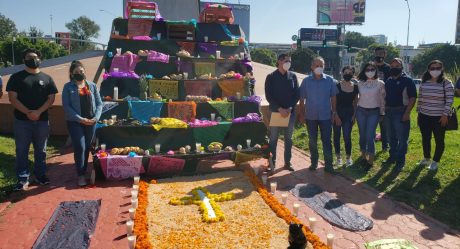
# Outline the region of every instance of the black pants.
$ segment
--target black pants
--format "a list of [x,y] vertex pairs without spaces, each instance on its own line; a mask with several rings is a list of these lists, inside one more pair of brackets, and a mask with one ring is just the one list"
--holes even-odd
[[433,157],[433,161],[440,162],[440,160],[444,151],[445,145],[444,141],[445,135],[445,127],[442,127],[439,121],[441,117],[439,116],[430,116],[419,113],[418,118],[418,123],[421,133],[422,137],[423,151],[425,158],[431,158],[431,138],[433,133],[434,135],[436,148],[435,146],[435,152]]

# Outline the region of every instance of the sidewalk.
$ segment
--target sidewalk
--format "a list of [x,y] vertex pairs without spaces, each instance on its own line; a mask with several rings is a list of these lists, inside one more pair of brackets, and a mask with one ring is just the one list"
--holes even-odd
[[[364,248],[363,243],[386,238],[401,238],[411,240],[418,248],[460,248],[460,237],[448,234],[449,228],[411,208],[394,201],[362,184],[353,182],[341,176],[326,175],[320,167],[316,172],[310,172],[307,168],[309,164],[309,159],[306,154],[299,150],[294,148],[292,162],[296,171],[292,172],[280,169],[284,162],[278,162],[276,174],[270,177],[269,181],[276,181],[279,187],[276,196],[280,198],[282,193],[292,188],[295,184],[308,182],[319,185],[326,191],[335,196],[343,202],[374,221],[374,228],[370,231],[354,233],[334,227],[325,221],[305,205],[301,204],[300,219],[307,225],[308,217],[315,216],[318,220],[315,232],[325,242],[327,233],[334,233],[336,238],[334,248]],[[52,184],[42,187],[35,187],[23,193],[13,193],[10,197],[11,203],[4,210],[1,207],[8,204],[0,204],[0,243],[0,249],[18,248],[30,248],[47,222],[54,210],[61,201],[71,201],[95,199],[102,199],[102,203],[96,229],[91,241],[91,248],[127,248],[126,231],[124,223],[129,217],[128,210],[130,203],[129,191],[132,184],[131,180],[115,182],[97,182],[97,187],[82,189],[76,186],[75,170],[73,166],[73,154],[67,154],[50,159],[49,176]],[[259,167],[266,164],[265,160],[258,160],[250,163],[254,167]],[[228,162],[222,162],[212,167],[224,168],[233,166]],[[289,209],[297,199],[290,194],[287,203]],[[281,152],[284,146],[280,142],[278,147]]]

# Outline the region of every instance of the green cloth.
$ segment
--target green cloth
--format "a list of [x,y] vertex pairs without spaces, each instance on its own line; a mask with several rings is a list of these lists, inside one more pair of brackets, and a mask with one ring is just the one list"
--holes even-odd
[[371,242],[365,244],[366,249],[417,249],[417,247],[413,246],[412,243],[406,240],[402,239],[382,239],[384,240],[380,240]]
[[218,111],[219,115],[223,117],[226,120],[232,120],[234,117],[234,102],[218,101],[209,101],[208,103],[215,109]]
[[215,126],[204,127],[200,128],[196,127],[193,128],[193,135],[195,139],[196,142],[200,142],[205,148],[211,143],[214,142],[218,142],[223,143],[224,140],[232,124],[231,122],[222,122]]
[[203,62],[195,62],[194,64],[195,70],[195,74],[196,76],[200,76],[206,74],[210,74],[214,76],[216,75],[216,65],[215,63]]

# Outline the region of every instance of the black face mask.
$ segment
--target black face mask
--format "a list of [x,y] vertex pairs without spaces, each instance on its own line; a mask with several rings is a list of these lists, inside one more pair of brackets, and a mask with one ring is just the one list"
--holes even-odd
[[352,79],[353,75],[351,74],[345,74],[344,73],[343,78],[345,81],[350,81]]
[[401,74],[402,72],[402,68],[391,68],[389,72],[391,76],[397,76]]
[[34,69],[38,68],[40,65],[40,59],[34,58],[35,59],[30,59],[24,60],[25,65],[29,68]]
[[72,75],[72,78],[77,81],[83,81],[86,77],[84,74],[76,73]]
[[377,63],[380,63],[384,61],[384,57],[379,56],[375,56],[374,59]]

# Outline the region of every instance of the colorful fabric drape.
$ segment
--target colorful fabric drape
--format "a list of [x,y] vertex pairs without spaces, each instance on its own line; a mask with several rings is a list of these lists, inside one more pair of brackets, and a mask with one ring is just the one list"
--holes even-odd
[[136,66],[139,59],[139,56],[135,54],[130,53],[126,53],[122,55],[115,55],[112,60],[110,68],[110,72],[112,73],[114,68],[118,68],[118,72],[134,72]]
[[196,115],[196,103],[194,102],[169,102],[168,105],[168,117],[173,118],[175,118],[179,120],[188,121],[195,119]]
[[181,59],[179,57],[178,62],[178,72],[186,72],[190,74],[190,76],[193,72],[193,63],[190,61],[179,60]]
[[168,80],[149,80],[149,90],[150,96],[152,96],[156,93],[160,94],[163,98],[176,100],[179,99],[179,83],[178,81]]
[[182,50],[184,50],[188,52],[193,56],[195,51],[195,42],[177,42],[179,46],[180,46]]
[[154,20],[150,19],[128,18],[128,35],[129,37],[140,36],[150,36],[153,21]]
[[154,156],[150,158],[150,160],[148,170],[148,174],[156,175],[171,174],[177,174],[181,173],[185,165],[185,160],[183,159],[172,158],[156,156]]
[[217,44],[213,43],[198,43],[198,50],[200,54],[203,53],[216,56],[217,47]]
[[230,129],[232,123],[230,122],[222,122],[215,126],[214,126],[199,128],[197,127],[193,128],[193,135],[195,139],[195,141],[200,142],[203,146],[207,147],[210,143],[215,142],[223,142],[227,134]]
[[156,51],[151,50],[148,52],[147,61],[161,62],[164,63],[169,63],[169,55],[161,53]]
[[149,123],[151,117],[160,117],[161,111],[163,104],[163,102],[148,101],[129,101],[128,103],[129,105],[131,116],[132,117],[142,122],[143,123]]
[[208,74],[215,75],[216,73],[215,63],[203,62],[196,62],[194,63],[195,71],[195,75],[199,76],[204,74]]
[[158,131],[164,128],[185,128],[185,130],[188,126],[186,125],[188,124],[183,121],[173,118],[161,118],[160,124],[158,124],[152,125],[153,128]]
[[233,102],[219,101],[211,101],[209,102],[208,102],[213,108],[217,110],[220,116],[224,117],[224,119],[228,120],[232,120],[234,117],[234,104]]
[[232,79],[228,80],[219,80],[218,84],[222,91],[222,96],[225,97],[235,96],[238,91],[242,96],[246,96],[250,95],[247,90],[247,88],[246,83],[244,79]]
[[100,158],[101,166],[102,169],[105,174],[106,179],[113,180],[120,180],[130,178],[134,176],[138,176],[140,174],[145,172],[144,168],[142,165],[142,156],[129,157],[125,156],[112,156],[105,158]]
[[209,81],[191,80],[193,81],[184,81],[185,93],[186,95],[199,96],[203,96],[212,97],[212,83],[213,82]]

